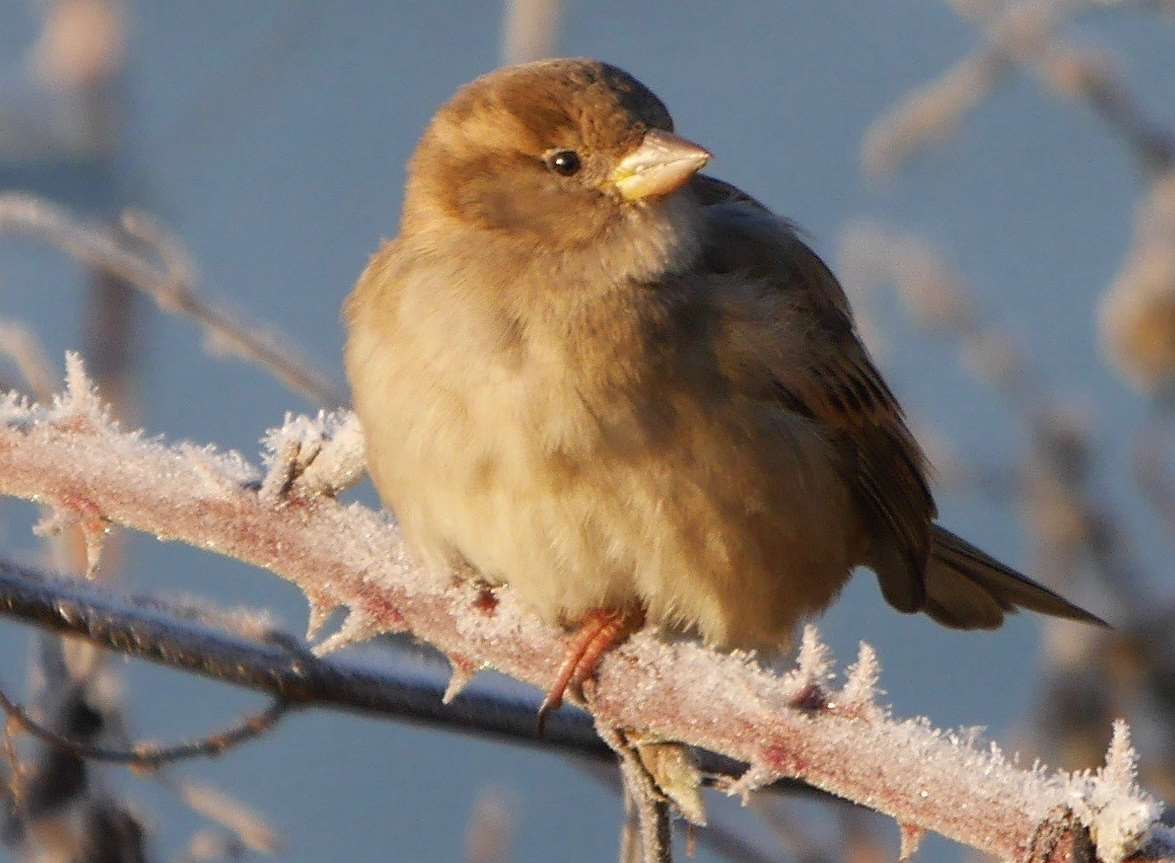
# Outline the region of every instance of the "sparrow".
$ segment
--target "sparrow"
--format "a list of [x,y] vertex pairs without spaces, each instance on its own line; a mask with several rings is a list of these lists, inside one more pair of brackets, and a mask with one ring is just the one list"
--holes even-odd
[[506,584],[543,619],[578,629],[543,709],[557,707],[567,686],[585,683],[604,652],[645,621],[666,631],[693,633],[717,648],[782,649],[797,625],[829,606],[858,566],[872,569],[890,606],[958,629],[992,629],[1018,608],[1102,625],[1097,618],[937,524],[926,459],[906,424],[902,409],[857,335],[849,303],[835,276],[786,220],[730,184],[700,173],[712,154],[676,134],[665,105],[635,78],[614,66],[588,59],[555,59],[500,69],[465,85],[431,120],[409,164],[399,234],[376,252],[345,304],[347,374],[366,439],[369,474],[417,555],[432,568],[470,572],[491,585]]

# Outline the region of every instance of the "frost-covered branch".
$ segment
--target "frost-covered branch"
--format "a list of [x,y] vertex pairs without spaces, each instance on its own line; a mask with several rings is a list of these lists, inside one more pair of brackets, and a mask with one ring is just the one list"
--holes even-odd
[[[357,504],[343,505],[327,494],[361,453],[354,440],[331,452],[345,420],[297,421],[271,438],[270,475],[280,471],[281,483],[267,479],[241,458],[187,445],[171,446],[117,430],[103,411],[76,357],[68,361],[68,391],[49,408],[29,406],[12,397],[0,402],[0,492],[50,505],[67,517],[100,526],[122,525],[258,565],[298,585],[311,603],[311,630],[316,633],[339,605],[350,610],[341,628],[318,646],[320,654],[385,632],[407,632],[445,652],[464,681],[473,670],[491,667],[542,689],[549,687],[558,671],[568,636],[525,612],[508,589],[494,591],[416,567],[396,528],[381,514]],[[681,741],[751,765],[727,791],[746,794],[781,777],[792,777],[892,816],[911,834],[928,829],[1005,858],[1044,860],[1089,834],[1101,860],[1175,860],[1175,841],[1157,821],[1163,807],[1135,786],[1133,756],[1124,724],[1117,726],[1106,767],[1093,773],[1070,775],[1023,768],[997,751],[933,729],[925,720],[896,721],[873,699],[877,660],[865,650],[844,688],[832,685],[828,653],[809,630],[795,671],[779,677],[744,655],[722,655],[693,643],[666,643],[649,632],[639,633],[604,659],[590,696],[597,722],[657,739]],[[295,468],[302,446],[317,450],[312,466],[327,465],[316,481],[303,484]]]

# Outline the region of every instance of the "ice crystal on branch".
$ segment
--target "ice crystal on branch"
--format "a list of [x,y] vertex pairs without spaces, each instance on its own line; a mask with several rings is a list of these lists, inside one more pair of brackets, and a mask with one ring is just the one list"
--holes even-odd
[[837,701],[839,707],[851,713],[870,714],[878,709],[875,703],[880,692],[878,685],[881,669],[880,662],[873,648],[865,642],[860,642],[857,661],[845,671],[846,682]]
[[101,428],[112,425],[108,409],[101,401],[96,387],[87,375],[82,357],[75,352],[71,351],[66,354],[66,391],[55,398],[51,416],[55,420],[59,422],[83,421],[95,428]]
[[262,499],[273,504],[288,493],[308,498],[322,495],[333,496],[356,482],[365,470],[365,449],[363,435],[356,416],[351,411],[321,412],[315,418],[287,415],[282,426],[268,431],[262,440],[264,449],[263,458],[268,470],[260,492]]
[[1115,720],[1104,767],[1094,774],[1082,773],[1070,777],[1069,790],[1072,810],[1089,831],[1097,850],[1099,859],[1108,863],[1118,863],[1138,850],[1148,838],[1152,827],[1158,823],[1163,811],[1162,805],[1136,785],[1137,754],[1132,745],[1128,725],[1122,720]]
[[796,682],[805,685],[823,686],[831,677],[834,662],[830,650],[821,640],[817,626],[808,623],[804,628],[797,657],[797,666],[792,674]]

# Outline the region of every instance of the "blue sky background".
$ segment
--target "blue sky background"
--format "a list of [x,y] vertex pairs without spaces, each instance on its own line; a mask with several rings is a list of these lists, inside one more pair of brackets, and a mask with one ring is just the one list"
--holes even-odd
[[[921,232],[939,245],[974,287],[980,308],[1022,343],[1047,381],[1090,414],[1109,455],[1103,478],[1108,493],[1136,517],[1141,557],[1160,570],[1159,529],[1133,507],[1123,476],[1128,438],[1146,407],[1107,367],[1097,345],[1094,311],[1128,247],[1140,177],[1129,155],[1087,111],[1044,93],[1034,81],[1015,77],[944,146],[887,183],[868,183],[859,170],[859,142],[868,125],[909,89],[936,75],[977,43],[977,35],[944,4],[922,0],[639,4],[568,2],[559,53],[600,57],[630,70],[664,99],[681,132],[716,154],[711,169],[805,226],[825,257],[833,257],[841,227],[866,216]],[[0,165],[0,188],[26,188],[105,215],[131,205],[154,212],[183,239],[200,267],[205,293],[287,332],[306,354],[341,380],[339,305],[374,248],[396,228],[405,163],[428,116],[462,83],[492,68],[498,60],[500,7],[490,2],[207,2],[133,5],[124,140],[109,176],[97,183],[59,168]],[[556,756],[326,712],[293,717],[276,732],[220,761],[185,765],[183,773],[218,783],[264,813],[285,837],[284,861],[458,860],[473,802],[488,788],[504,789],[513,806],[515,861],[614,859],[620,804],[608,791]],[[938,726],[983,725],[1006,741],[1033,706],[1041,623],[1023,615],[995,634],[959,634],[889,611],[868,575],[859,577],[821,626],[844,664],[862,638],[877,647],[885,667],[883,682],[898,715],[927,714]],[[240,449],[254,460],[262,431],[305,405],[254,368],[207,357],[192,326],[149,309],[142,314],[141,421],[148,432]],[[958,367],[953,345],[917,334],[897,312],[883,315],[896,331],[885,370],[912,415],[935,427],[981,464],[1005,461],[1026,443],[1022,430],[993,396]],[[304,627],[305,605],[298,591],[264,573],[179,546],[134,539],[126,580],[137,590],[198,594],[224,604],[271,608],[294,632]],[[30,321],[54,358],[80,343],[84,299],[76,266],[39,247],[4,239],[0,243],[0,316]],[[220,726],[256,698],[161,670],[133,665],[126,669],[131,716],[145,736],[175,740]],[[1144,107],[1174,126],[1175,24],[1149,12],[1124,9],[1088,18],[1079,37],[1114,48]],[[985,498],[945,495],[944,521],[1013,563],[1027,564],[1028,547],[1014,511],[1002,511]],[[171,857],[198,822],[151,785],[116,771],[108,775],[155,819],[158,858]],[[19,91],[20,62],[36,30],[27,3],[0,5],[0,100]],[[21,678],[28,631],[0,623],[0,676],[8,685]],[[28,507],[0,508],[0,539],[6,549],[33,550]],[[924,859],[958,859],[946,842],[936,842]],[[747,816],[711,800],[739,824]]]

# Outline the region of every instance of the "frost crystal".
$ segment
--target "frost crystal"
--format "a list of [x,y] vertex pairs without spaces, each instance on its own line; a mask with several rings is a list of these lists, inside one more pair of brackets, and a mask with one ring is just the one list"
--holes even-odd
[[110,531],[110,524],[104,520],[83,519],[79,523],[84,542],[86,562],[86,577],[91,579],[96,575]]
[[813,624],[807,624],[804,629],[797,657],[797,667],[789,676],[798,686],[820,686],[827,682],[832,673],[833,660],[829,649],[820,639],[818,630]]
[[841,707],[851,710],[867,710],[873,708],[879,691],[877,686],[881,669],[879,660],[873,648],[865,642],[860,642],[858,660],[846,670],[846,681],[838,701]]
[[322,429],[323,443],[318,455],[304,471],[300,481],[310,491],[334,495],[358,481],[366,469],[364,437],[356,415],[348,410],[321,415],[318,421]]
[[83,539],[86,563],[85,578],[93,578],[97,572],[101,560],[101,556],[111,529],[111,523],[91,505],[81,500],[75,500],[68,506],[52,506],[32,528],[34,535],[44,538],[58,536],[65,530],[72,527],[77,527]]
[[264,448],[263,459],[268,469],[260,494],[264,500],[275,502],[286,493],[295,492],[303,496],[334,495],[356,481],[365,469],[364,441],[357,417],[350,411],[321,412],[314,418],[287,415],[283,426],[268,431],[262,440]]
[[214,496],[237,492],[243,487],[258,480],[259,476],[258,470],[236,452],[221,453],[213,446],[198,446],[187,443],[181,443],[176,446],[176,450],[186,465],[194,470],[202,482],[204,491]]
[[27,404],[23,398],[17,392],[8,392],[0,396],[0,425],[9,425],[27,418],[29,411]]
[[58,420],[80,419],[88,421],[98,428],[110,424],[108,411],[101,401],[96,387],[86,373],[84,363],[80,355],[71,351],[66,353],[66,392],[55,397],[51,418]]
[[1129,793],[1135,789],[1138,756],[1132,745],[1129,728],[1126,722],[1119,719],[1113,723],[1112,735],[1104,766],[1100,772],[1101,779],[1106,782]]
[[1083,773],[1070,777],[1068,790],[1071,808],[1083,825],[1088,828],[1100,859],[1108,863],[1119,863],[1141,847],[1162,815],[1162,805],[1136,786],[1137,753],[1132,746],[1128,727],[1124,721],[1116,720],[1105,766],[1095,774]]

